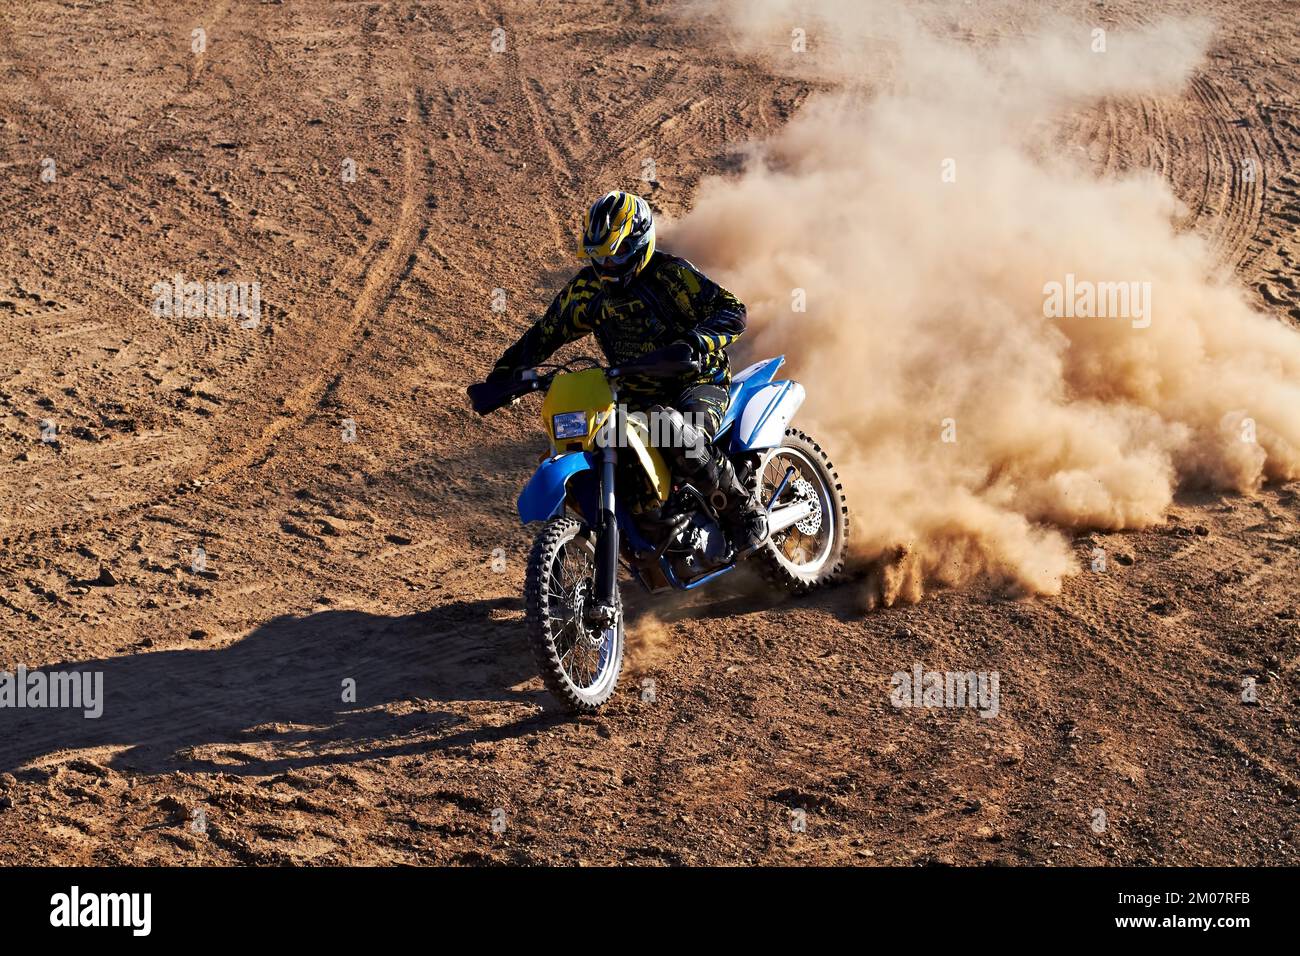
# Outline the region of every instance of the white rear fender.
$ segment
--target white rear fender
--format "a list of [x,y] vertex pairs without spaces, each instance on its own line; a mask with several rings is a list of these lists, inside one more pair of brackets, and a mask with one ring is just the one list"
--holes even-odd
[[781,444],[787,427],[805,398],[805,390],[798,382],[783,380],[765,386],[750,395],[739,415],[733,434],[731,445],[732,452],[771,448]]

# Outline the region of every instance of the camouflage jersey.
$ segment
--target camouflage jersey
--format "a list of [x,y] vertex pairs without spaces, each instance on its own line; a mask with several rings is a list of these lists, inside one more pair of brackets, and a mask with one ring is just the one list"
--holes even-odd
[[591,266],[584,267],[557,295],[545,313],[496,363],[494,375],[539,365],[563,345],[594,333],[609,365],[618,366],[638,356],[682,340],[694,345],[701,360],[701,371],[672,379],[630,376],[620,381],[620,397],[633,407],[672,402],[686,388],[711,383],[726,389],[730,382],[730,368],[725,349],[739,338],[746,328],[746,307],[733,295],[709,279],[686,260],[656,251],[645,267],[626,287],[601,282]]

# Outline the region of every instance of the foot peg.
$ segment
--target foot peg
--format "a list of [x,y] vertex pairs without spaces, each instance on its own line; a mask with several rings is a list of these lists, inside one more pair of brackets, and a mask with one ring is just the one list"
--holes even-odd
[[730,523],[729,532],[738,559],[747,557],[766,543],[769,535],[768,524],[766,512],[756,507],[752,502],[746,502],[745,507],[737,513]]

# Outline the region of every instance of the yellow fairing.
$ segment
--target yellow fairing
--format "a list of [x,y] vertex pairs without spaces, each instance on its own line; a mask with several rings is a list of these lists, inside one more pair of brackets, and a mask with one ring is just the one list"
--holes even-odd
[[[602,369],[591,369],[559,375],[553,380],[542,406],[543,425],[556,453],[579,450],[592,451],[597,449],[597,436],[614,406],[613,395]],[[636,454],[650,486],[660,501],[666,500],[671,490],[670,472],[660,452],[649,443],[649,433],[646,424],[638,419],[628,417],[622,446]],[[554,431],[554,415],[582,411],[586,416],[587,434],[579,438],[557,440]]]
[[[613,409],[613,395],[602,369],[589,369],[583,371],[559,375],[553,380],[542,406],[543,426],[557,452],[569,450],[580,442],[584,452],[594,449],[597,434],[606,417]],[[554,432],[554,415],[572,412],[586,412],[587,434],[583,437],[557,441]]]
[[671,490],[671,478],[669,470],[659,450],[649,444],[649,431],[645,423],[638,419],[629,417],[627,421],[626,445],[637,454],[651,487],[660,501],[666,500]]

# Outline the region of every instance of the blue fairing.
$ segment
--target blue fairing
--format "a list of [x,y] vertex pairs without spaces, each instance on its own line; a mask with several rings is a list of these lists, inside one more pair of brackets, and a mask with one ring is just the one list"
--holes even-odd
[[517,504],[522,523],[547,520],[563,512],[568,481],[574,475],[584,471],[594,471],[596,464],[594,456],[589,453],[574,452],[549,458],[541,463],[519,496]]
[[730,427],[743,409],[750,396],[755,392],[771,382],[784,361],[784,356],[777,357],[751,365],[733,378],[730,390],[730,401],[718,432],[719,437]]

